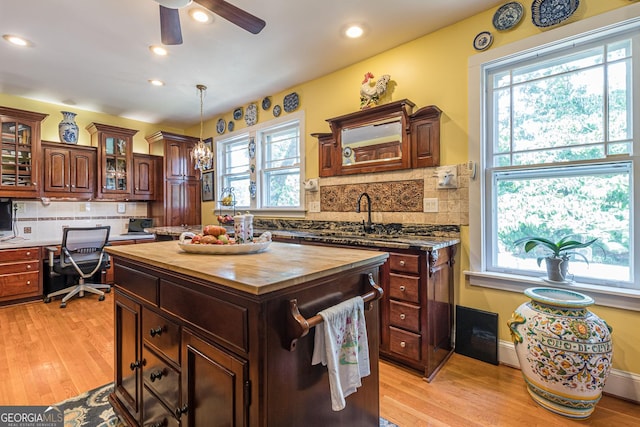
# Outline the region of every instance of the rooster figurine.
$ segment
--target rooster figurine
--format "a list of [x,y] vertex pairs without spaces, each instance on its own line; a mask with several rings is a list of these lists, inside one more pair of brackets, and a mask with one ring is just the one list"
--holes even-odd
[[360,90],[361,100],[360,104],[362,109],[370,108],[378,104],[380,96],[385,93],[387,85],[390,79],[390,76],[385,74],[376,81],[371,79],[375,77],[371,72],[367,72],[364,77]]

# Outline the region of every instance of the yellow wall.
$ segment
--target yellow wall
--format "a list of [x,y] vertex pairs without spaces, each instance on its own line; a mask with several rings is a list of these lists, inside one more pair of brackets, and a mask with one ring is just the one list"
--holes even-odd
[[[306,124],[306,138],[305,165],[307,178],[318,177],[318,152],[317,139],[308,136],[312,133],[329,131],[326,119],[359,110],[359,87],[366,72],[370,71],[377,77],[383,74],[391,74],[391,100],[407,98],[414,102],[418,108],[428,105],[436,105],[443,110],[441,129],[441,164],[453,164],[466,162],[468,155],[467,61],[470,56],[477,53],[471,45],[475,35],[482,31],[491,30],[494,36],[493,47],[504,45],[543,32],[531,23],[531,1],[524,1],[525,16],[515,29],[504,32],[494,31],[492,25],[493,9],[338,71],[275,94],[264,94],[272,96],[272,105],[282,105],[283,96],[294,91],[300,95],[300,108],[305,110]],[[468,227],[461,227],[462,245],[458,264],[456,298],[458,304],[499,313],[499,339],[509,340],[509,334],[505,324],[514,309],[527,299],[521,294],[473,287],[466,283],[461,272],[469,267],[469,246]],[[640,323],[640,313],[597,306],[592,309],[613,327],[614,357],[614,368],[640,374],[640,342],[637,338],[636,325]],[[160,129],[173,132],[199,136],[199,125],[183,130],[147,124],[96,113],[70,110],[78,113],[77,122],[82,130],[91,120],[141,130],[134,139],[134,152],[148,152],[144,137]],[[61,118],[59,111],[68,108],[0,95],[0,104],[50,114],[43,124],[43,139],[57,141],[57,125]],[[629,0],[582,0],[578,11],[571,20],[577,20],[629,5]],[[232,111],[205,122],[204,137],[215,136],[215,124],[219,117],[232,121]],[[203,222],[213,221],[213,202],[203,203]],[[272,114],[259,108],[259,122],[273,119]],[[89,145],[89,134],[81,132],[80,144]],[[244,120],[237,120],[236,131],[244,127]]]
[[[318,177],[318,151],[317,140],[309,136],[313,132],[329,132],[326,119],[359,110],[359,88],[364,74],[370,71],[377,77],[383,74],[391,75],[392,100],[409,99],[419,108],[428,105],[436,105],[443,110],[441,125],[441,164],[465,163],[468,158],[468,130],[467,73],[469,57],[477,53],[472,46],[473,39],[480,31],[491,30],[494,36],[493,47],[504,45],[545,31],[534,26],[531,21],[531,1],[524,1],[525,15],[519,25],[511,31],[496,32],[491,25],[495,8],[333,73],[273,95],[272,104],[282,104],[283,95],[295,91],[300,95],[300,104],[306,115],[306,178]],[[458,264],[456,298],[458,304],[499,314],[499,339],[509,341],[510,337],[506,323],[514,309],[528,299],[523,294],[473,287],[466,282],[461,272],[469,268],[469,246],[468,227],[461,227],[462,245]],[[637,338],[636,325],[640,323],[640,313],[598,306],[591,309],[613,327],[614,357],[613,368],[640,374],[640,342]],[[629,5],[628,0],[583,0],[571,22]],[[210,218],[214,203],[204,204],[203,218]],[[260,110],[259,122],[273,119],[271,113]],[[227,121],[232,120],[232,111],[222,116]],[[236,129],[242,129],[245,123],[236,120]]]

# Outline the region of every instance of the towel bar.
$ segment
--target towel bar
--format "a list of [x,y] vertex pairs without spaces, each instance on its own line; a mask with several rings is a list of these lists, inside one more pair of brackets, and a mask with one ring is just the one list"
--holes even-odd
[[[302,316],[299,310],[297,299],[291,299],[289,302],[290,310],[287,317],[287,326],[288,336],[290,340],[288,348],[290,352],[295,350],[298,339],[307,335],[310,329],[323,322],[321,315],[316,315],[307,319]],[[381,298],[383,294],[383,289],[376,284],[371,273],[368,273],[368,280],[369,284],[373,289],[362,296],[365,303],[374,301]]]

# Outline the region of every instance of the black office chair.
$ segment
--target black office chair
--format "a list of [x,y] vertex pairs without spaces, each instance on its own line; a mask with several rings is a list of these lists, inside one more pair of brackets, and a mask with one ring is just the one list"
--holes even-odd
[[52,297],[65,294],[62,300],[60,307],[65,309],[67,301],[76,295],[83,296],[85,291],[100,295],[99,302],[105,299],[104,292],[98,289],[106,289],[106,292],[110,292],[110,284],[88,283],[84,281],[91,278],[95,275],[100,276],[99,272],[108,268],[109,258],[104,249],[108,242],[110,230],[110,226],[99,226],[97,227],[67,228],[63,229],[63,237],[59,257],[55,258],[56,247],[47,247],[49,254],[49,273],[51,281],[62,275],[69,284],[70,279],[77,283],[65,288],[46,295],[44,299],[44,303],[49,303]]

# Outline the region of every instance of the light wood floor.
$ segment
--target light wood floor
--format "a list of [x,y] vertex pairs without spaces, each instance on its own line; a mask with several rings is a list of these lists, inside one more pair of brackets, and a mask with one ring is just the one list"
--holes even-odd
[[[37,302],[0,308],[0,405],[50,405],[109,382],[113,381],[113,294],[107,294],[106,301],[98,302],[96,296],[87,296],[82,300],[71,300],[66,309],[60,309],[56,300],[50,304]],[[427,384],[417,373],[384,362],[380,363],[380,390],[381,416],[403,427],[434,426],[545,426],[640,426],[640,405],[604,396],[590,419],[585,421],[573,421],[551,413],[538,406],[528,395],[519,370],[503,366],[493,366],[455,353],[432,382]]]

